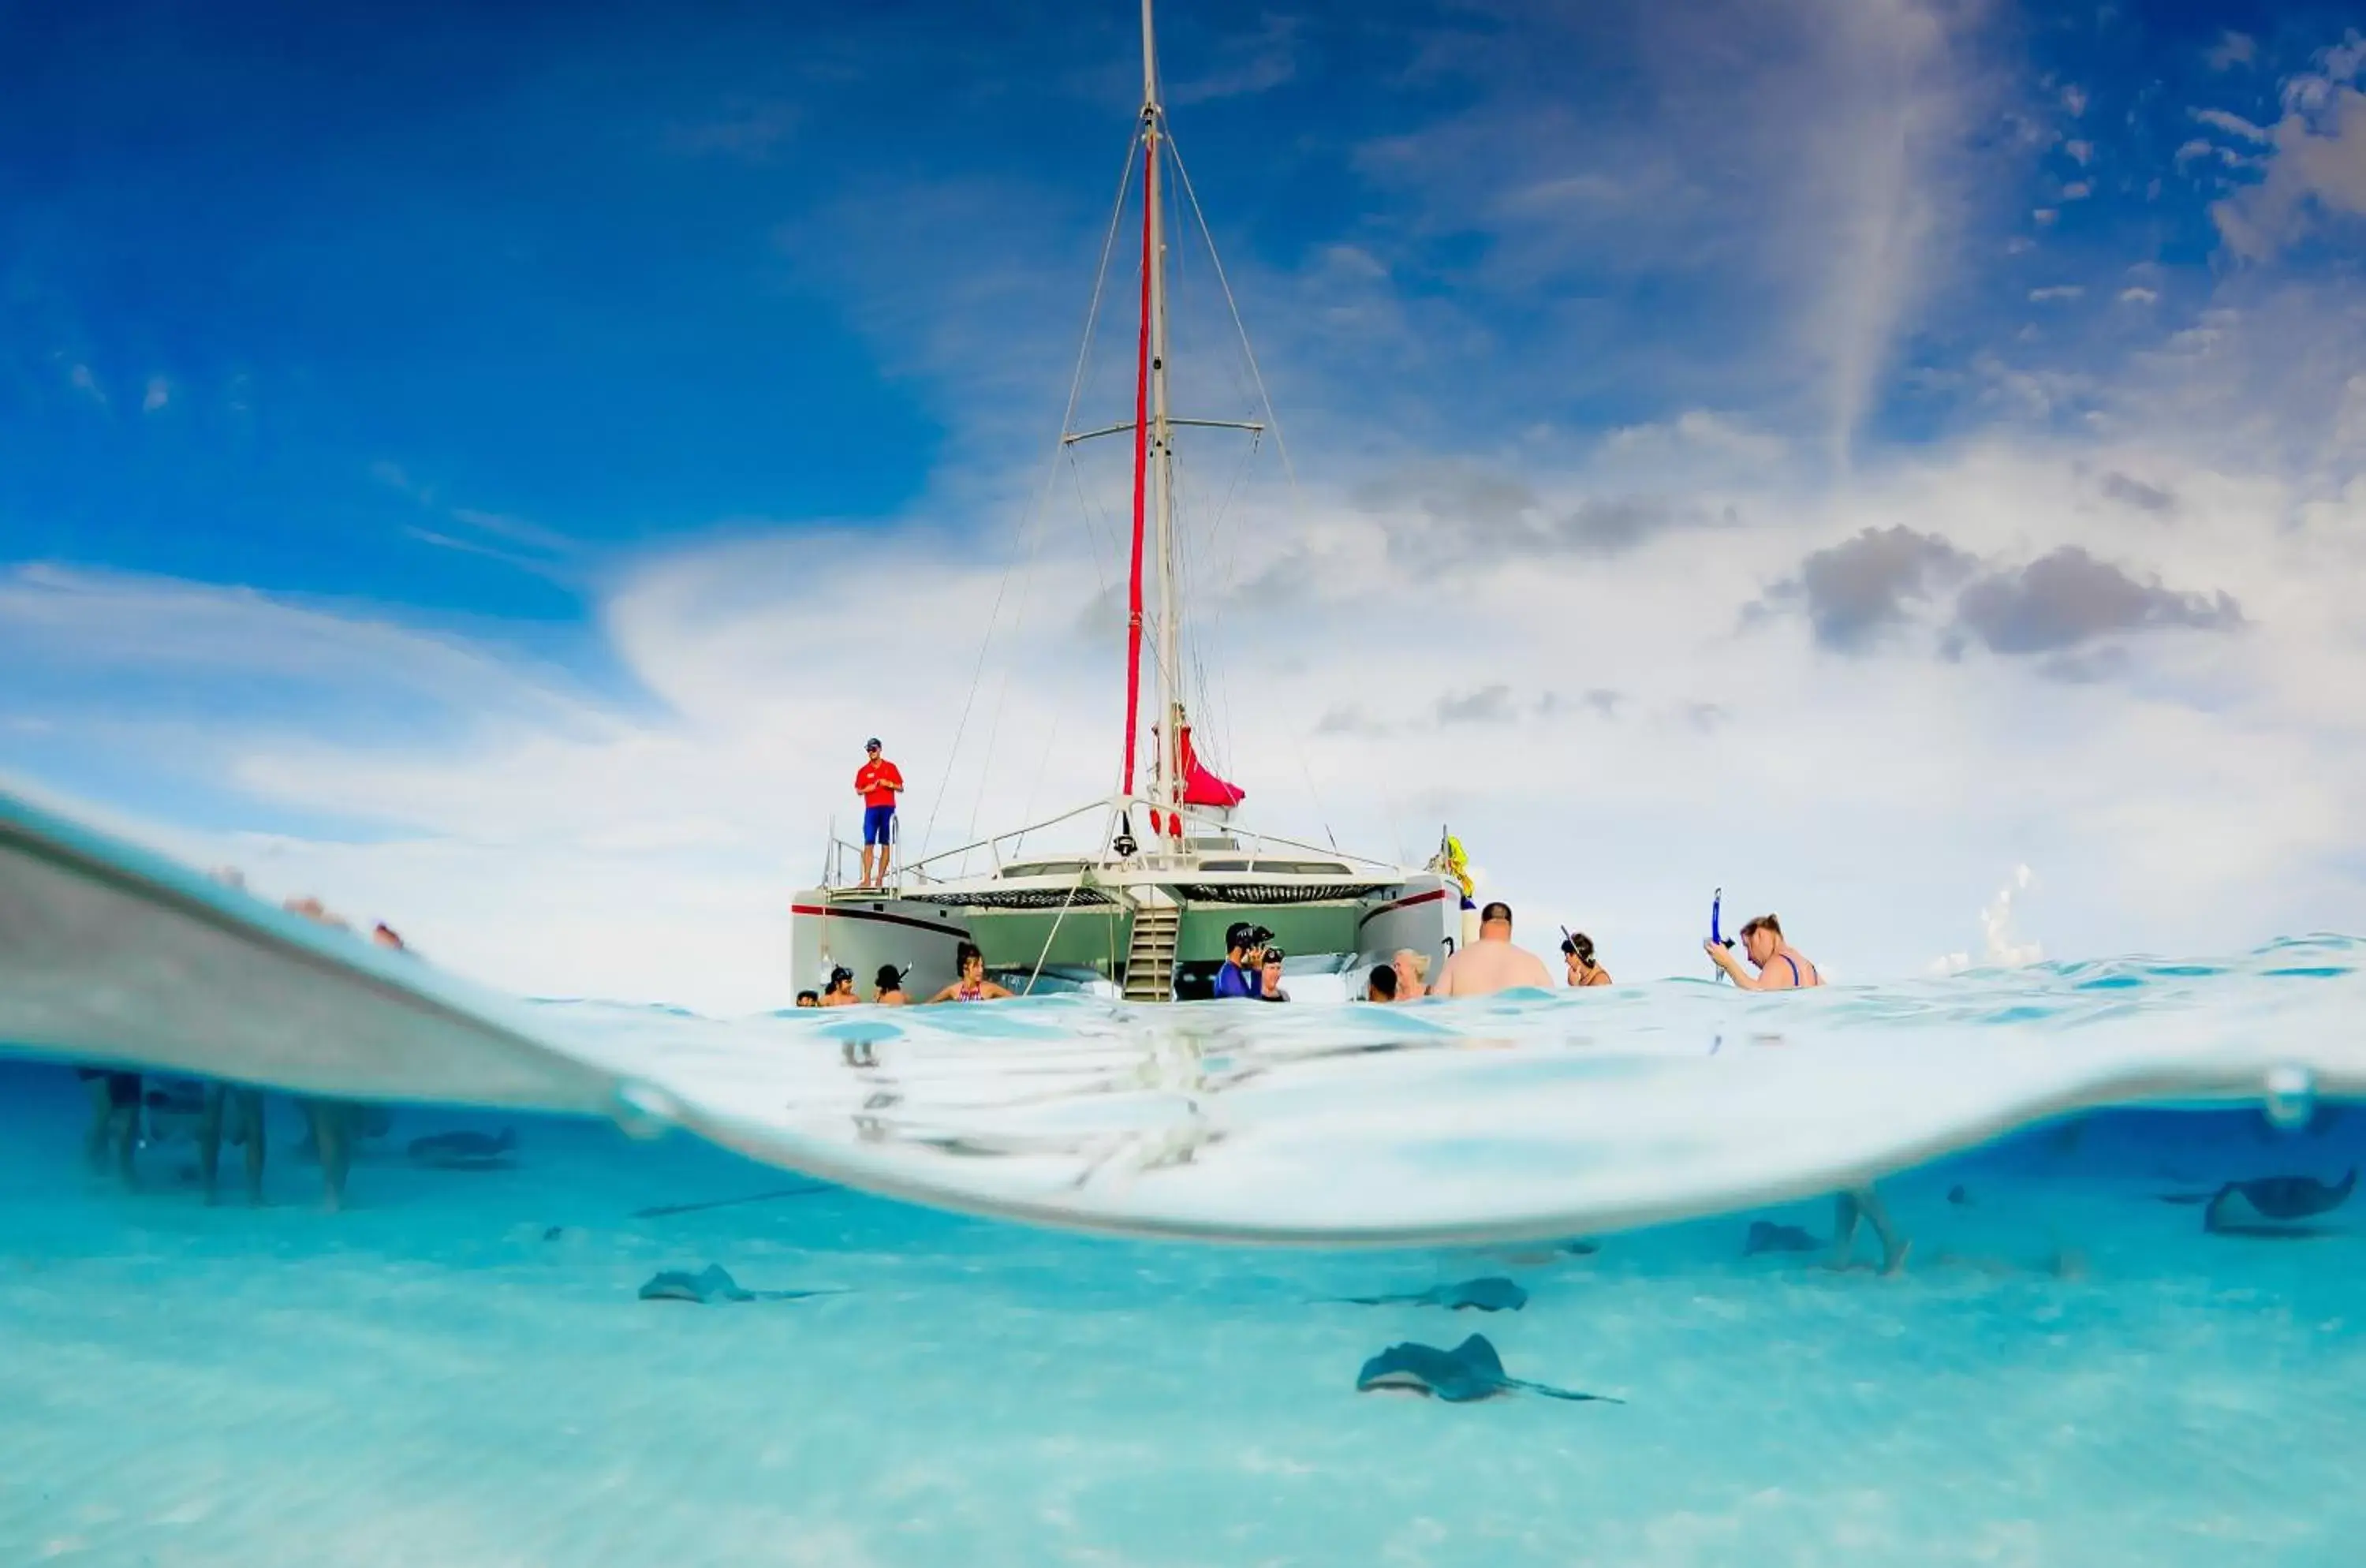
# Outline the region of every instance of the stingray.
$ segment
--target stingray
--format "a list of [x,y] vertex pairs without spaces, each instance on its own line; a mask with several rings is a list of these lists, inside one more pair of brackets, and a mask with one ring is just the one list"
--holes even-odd
[[740,1287],[729,1273],[719,1265],[710,1264],[695,1274],[683,1270],[666,1270],[656,1275],[639,1289],[639,1300],[682,1301],[704,1304],[768,1301],[796,1300],[828,1294],[846,1293],[840,1290],[752,1291]]
[[1528,1300],[1528,1292],[1508,1278],[1488,1277],[1437,1285],[1423,1292],[1363,1297],[1329,1299],[1341,1303],[1367,1305],[1406,1304],[1440,1306],[1454,1310],[1473,1309],[1488,1313],[1520,1310]]
[[1357,1378],[1358,1392],[1407,1392],[1452,1403],[1479,1401],[1515,1392],[1527,1392],[1564,1401],[1625,1403],[1611,1396],[1560,1389],[1507,1376],[1495,1348],[1484,1337],[1473,1334],[1451,1351],[1415,1343],[1397,1343],[1365,1361]]
[[1825,1245],[1803,1227],[1756,1221],[1751,1224],[1743,1249],[1745,1257],[1772,1252],[1799,1253],[1821,1250]]
[[413,1139],[407,1148],[411,1160],[440,1169],[507,1169],[512,1163],[508,1157],[517,1145],[513,1131],[506,1128],[496,1137],[472,1132],[456,1132]]
[[2274,1235],[2315,1234],[2315,1229],[2297,1224],[2338,1208],[2354,1191],[2358,1172],[2353,1167],[2338,1184],[2329,1185],[2314,1178],[2288,1176],[2227,1183],[2208,1200],[2203,1214],[2204,1229],[2216,1234]]

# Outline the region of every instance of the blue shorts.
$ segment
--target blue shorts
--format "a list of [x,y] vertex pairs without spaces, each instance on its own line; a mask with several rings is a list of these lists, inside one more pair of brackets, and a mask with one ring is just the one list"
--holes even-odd
[[863,815],[863,843],[865,847],[888,844],[891,840],[891,827],[896,807],[889,806],[866,806]]

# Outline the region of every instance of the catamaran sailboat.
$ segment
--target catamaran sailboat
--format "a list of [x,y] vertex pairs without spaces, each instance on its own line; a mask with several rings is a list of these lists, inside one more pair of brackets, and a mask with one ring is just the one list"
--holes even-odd
[[[880,887],[843,885],[844,845],[833,842],[821,886],[793,896],[792,962],[797,984],[817,986],[839,965],[866,984],[882,965],[903,971],[906,989],[922,997],[954,980],[957,944],[975,942],[995,977],[1022,994],[1052,989],[1117,988],[1128,1001],[1156,1002],[1204,995],[1235,923],[1264,928],[1292,970],[1336,970],[1377,964],[1407,948],[1439,964],[1463,935],[1466,884],[1449,844],[1426,867],[1408,867],[1251,830],[1235,818],[1245,793],[1215,773],[1198,755],[1180,686],[1174,434],[1177,426],[1216,426],[1262,433],[1264,424],[1178,417],[1168,411],[1166,191],[1173,154],[1159,92],[1151,0],[1143,0],[1144,100],[1133,134],[1141,181],[1141,277],[1132,421],[1087,433],[1063,432],[1063,444],[1128,434],[1133,445],[1123,750],[1119,791],[1049,818],[899,866]],[[1136,781],[1143,697],[1145,569],[1155,569],[1158,607],[1150,671],[1162,719],[1152,727],[1147,779]],[[1025,852],[1026,842],[1087,830],[1096,847],[1070,853]]]

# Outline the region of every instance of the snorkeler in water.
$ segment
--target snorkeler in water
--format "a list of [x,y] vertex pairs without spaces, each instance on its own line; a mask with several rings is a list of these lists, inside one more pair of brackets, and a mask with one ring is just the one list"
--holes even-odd
[[1790,945],[1783,934],[1777,917],[1771,913],[1748,920],[1738,934],[1754,974],[1745,970],[1729,948],[1713,937],[1703,943],[1708,954],[1737,987],[1753,990],[1780,990],[1815,987],[1823,983],[1814,963]]
[[930,998],[930,1003],[973,1002],[1007,998],[1015,995],[1009,989],[987,978],[981,950],[971,942],[957,943],[956,959],[959,978]]
[[[1776,916],[1771,913],[1746,921],[1738,935],[1754,975],[1715,936],[1704,942],[1705,951],[1739,988],[1761,992],[1820,987],[1824,981],[1813,962],[1787,942]],[[1837,1270],[1849,1268],[1860,1222],[1871,1224],[1884,1251],[1879,1272],[1891,1276],[1904,1271],[1912,1243],[1898,1231],[1871,1183],[1836,1195],[1834,1239],[1827,1266]]]
[[1582,932],[1569,932],[1565,931],[1560,951],[1564,958],[1568,986],[1574,988],[1610,986],[1613,982],[1607,971],[1596,962],[1594,946],[1590,937]]

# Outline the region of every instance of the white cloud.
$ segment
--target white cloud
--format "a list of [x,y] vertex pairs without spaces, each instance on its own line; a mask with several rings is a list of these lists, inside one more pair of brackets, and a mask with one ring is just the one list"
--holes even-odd
[[2345,43],[2319,52],[2316,72],[2297,73],[2284,84],[2284,118],[2259,136],[2269,144],[2263,176],[2212,206],[2211,213],[2226,248],[2241,260],[2263,262],[2327,225],[2366,217],[2366,93],[2350,85],[2366,63],[2366,39],[2352,31]]
[[2222,33],[2220,39],[2204,53],[2204,61],[2214,71],[2224,71],[2237,65],[2248,65],[2255,60],[2257,52],[2257,41],[2248,35],[2229,29]]
[[2046,302],[2080,299],[2084,292],[2083,287],[2077,285],[2055,285],[2033,288],[2029,293],[2029,299],[2034,302]]
[[2214,108],[2198,108],[2193,111],[2193,118],[2202,122],[2254,142],[2265,143],[2272,140],[2272,131],[2230,112]]
[[2088,198],[2092,193],[2092,186],[2088,182],[2083,180],[2067,183],[2063,186],[2060,198],[2066,203]]
[[1792,456],[1790,444],[1782,437],[1754,428],[1746,422],[1706,410],[1687,410],[1668,423],[1620,427],[1610,432],[1604,443],[1608,454],[1620,458],[1649,455],[1670,459],[1684,452],[1696,463],[1704,456],[1729,458],[1762,466],[1781,462]]
[[171,386],[164,377],[158,375],[149,378],[141,405],[143,412],[155,412],[165,408],[171,400]]
[[2074,118],[2082,116],[2090,101],[2086,90],[2079,85],[2073,84],[2063,86],[2060,95],[2060,100],[2065,109]]
[[2158,301],[2160,295],[2158,290],[2143,286],[2130,286],[2121,291],[2118,297],[2122,303],[2150,305]]
[[2083,167],[2090,163],[2093,153],[2092,144],[2087,141],[2074,139],[2064,142],[2063,151],[2075,163]]
[[73,389],[103,407],[110,401],[92,369],[87,364],[76,363],[69,367],[68,380]]

